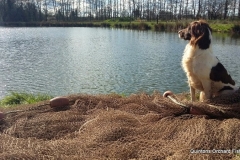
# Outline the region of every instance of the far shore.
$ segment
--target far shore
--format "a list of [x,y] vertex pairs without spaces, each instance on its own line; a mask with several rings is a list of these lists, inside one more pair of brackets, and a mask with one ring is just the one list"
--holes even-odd
[[[128,21],[123,21],[115,20],[109,19],[111,20],[99,21],[78,21],[74,22],[58,21],[53,21],[31,22],[0,22],[0,26],[7,27],[95,27],[116,28],[130,29],[137,30],[144,30],[163,31],[177,31],[182,28],[185,28],[189,23],[190,22],[195,20],[191,20],[169,21],[144,21],[140,20]],[[232,33],[236,34],[236,33],[240,34],[240,22],[238,21],[212,21],[210,20],[206,22],[208,22],[213,30],[213,32]]]

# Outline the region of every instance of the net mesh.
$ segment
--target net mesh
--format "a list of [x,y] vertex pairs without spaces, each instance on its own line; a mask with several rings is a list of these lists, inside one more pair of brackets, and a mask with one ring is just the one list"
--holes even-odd
[[[240,98],[238,93],[228,98],[218,97],[204,103],[191,103],[187,101],[185,95],[177,95],[178,100],[190,107],[194,107],[202,111],[205,115],[191,115],[186,113],[185,109],[174,103],[167,98],[163,98],[159,92],[152,95],[142,94],[135,94],[125,97],[113,94],[109,95],[72,95],[67,98],[76,103],[60,109],[52,109],[47,105],[36,110],[30,109],[33,106],[21,106],[27,111],[7,114],[5,119],[0,120],[0,159],[106,159],[238,159],[240,156],[236,151],[240,148],[240,113]],[[214,153],[217,152],[222,152],[227,150],[232,150],[228,153]],[[197,152],[207,152],[211,150],[211,153],[194,153]]]

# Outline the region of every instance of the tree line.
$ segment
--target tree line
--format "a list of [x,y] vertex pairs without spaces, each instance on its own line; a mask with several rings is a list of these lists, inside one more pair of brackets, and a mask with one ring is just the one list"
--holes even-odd
[[227,19],[231,20],[236,19],[240,19],[240,0],[0,0],[0,21],[7,22],[23,22],[46,21],[78,21],[82,20],[87,21],[96,20],[117,19],[115,18],[126,19],[136,19],[152,21],[153,20],[170,20],[193,19],[201,18],[214,20],[219,19]]

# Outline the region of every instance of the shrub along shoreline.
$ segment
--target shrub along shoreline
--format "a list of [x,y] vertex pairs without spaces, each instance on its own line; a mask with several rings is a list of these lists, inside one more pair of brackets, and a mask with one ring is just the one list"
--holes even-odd
[[[185,28],[192,20],[170,21],[158,21],[160,22],[152,21],[143,21],[139,20],[131,21],[123,21],[116,19],[115,20],[109,19],[111,20],[84,22],[86,21],[72,22],[54,21],[32,22],[0,22],[0,26],[11,27],[95,27],[116,28],[128,29],[139,30],[144,30],[163,31],[177,31],[182,28]],[[240,21],[208,21],[213,30],[213,32],[234,33],[240,33]]]
[[33,104],[42,101],[48,100],[52,98],[53,98],[53,96],[45,94],[34,94],[22,92],[11,92],[10,94],[1,99],[0,100],[0,108],[3,107],[15,106],[23,104]]

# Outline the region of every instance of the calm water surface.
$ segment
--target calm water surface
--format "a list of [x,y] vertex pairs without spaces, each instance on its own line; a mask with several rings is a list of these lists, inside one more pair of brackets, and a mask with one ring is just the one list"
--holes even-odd
[[[111,93],[130,94],[144,91],[150,93],[157,90],[163,93],[166,90],[171,90],[177,93],[189,90],[186,81],[186,77],[180,65],[183,51],[187,42],[179,39],[177,33],[172,33],[145,31],[139,31],[112,29],[96,28],[0,28],[0,99],[12,91],[35,93],[47,93],[54,96],[59,95],[65,95],[75,93],[102,94]],[[240,84],[240,68],[239,64],[240,60],[240,39],[230,37],[225,35],[215,34],[213,48],[214,52],[229,71],[238,84]]]

